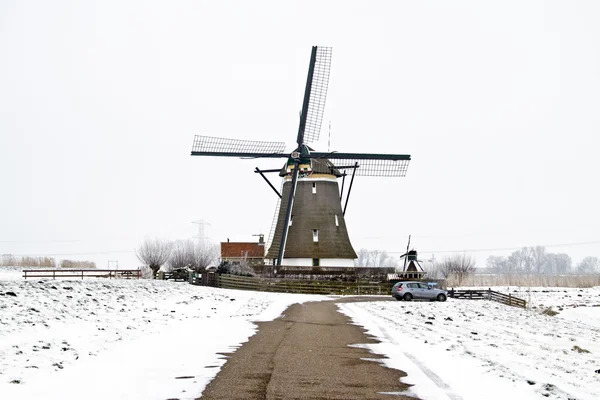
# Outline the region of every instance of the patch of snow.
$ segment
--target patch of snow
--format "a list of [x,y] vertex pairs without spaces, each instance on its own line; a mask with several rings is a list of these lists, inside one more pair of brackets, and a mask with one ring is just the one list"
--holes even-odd
[[324,299],[324,296],[300,295],[216,289],[166,281],[86,279],[82,280],[14,280],[0,281],[0,392],[5,399],[28,399],[42,397],[48,399],[134,399],[197,398],[205,386],[218,372],[226,359],[219,354],[232,352],[255,333],[256,327],[251,321],[274,319],[293,303]]
[[22,267],[21,267],[2,266],[4,267],[0,267],[0,281],[13,280],[21,280],[22,278]]
[[[587,400],[597,399],[600,392],[600,376],[594,371],[600,368],[597,356],[600,352],[599,300],[600,288],[551,290],[536,288],[527,292],[533,307],[525,310],[483,300],[461,300],[449,299],[446,303],[428,302],[381,302],[341,304],[339,309],[380,340],[380,344],[365,345],[376,353],[388,355],[385,365],[405,371],[408,376],[402,380],[413,385],[409,392],[425,399],[547,399],[570,399]],[[542,313],[551,306],[560,312],[553,316]]]

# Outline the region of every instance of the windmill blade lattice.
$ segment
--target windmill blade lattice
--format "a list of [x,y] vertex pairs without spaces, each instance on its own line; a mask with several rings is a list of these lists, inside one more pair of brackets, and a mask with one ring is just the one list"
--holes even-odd
[[320,134],[328,87],[331,63],[332,47],[317,47],[316,58],[310,92],[310,98],[307,112],[305,129],[304,134],[304,142],[308,143],[318,141]]
[[289,157],[289,154],[285,153],[285,142],[255,141],[213,137],[196,135],[194,139],[192,150],[192,155],[217,156],[242,157],[274,158]]
[[334,165],[336,169],[341,170],[354,168],[355,163],[357,163],[356,176],[396,177],[405,177],[409,164],[410,160],[392,160],[370,159],[344,159],[328,158]]
[[314,158],[326,158],[339,170],[354,169],[355,164],[358,164],[355,172],[356,176],[402,177],[405,176],[411,159],[411,155],[401,154],[376,154],[354,153],[344,153],[332,152],[328,153],[320,152],[313,152],[307,157]]

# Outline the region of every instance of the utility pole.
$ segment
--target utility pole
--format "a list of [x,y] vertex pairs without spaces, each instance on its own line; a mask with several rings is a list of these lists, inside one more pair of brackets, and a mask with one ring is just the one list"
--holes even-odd
[[198,234],[194,236],[193,237],[198,240],[198,242],[202,245],[207,244],[205,243],[209,240],[206,236],[205,229],[206,226],[210,226],[211,224],[203,220],[195,220],[197,221],[192,221],[192,223],[197,225],[198,229]]

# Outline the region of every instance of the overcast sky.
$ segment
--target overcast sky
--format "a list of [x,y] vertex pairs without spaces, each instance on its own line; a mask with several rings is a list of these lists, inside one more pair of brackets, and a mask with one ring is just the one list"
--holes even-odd
[[412,154],[412,161],[406,178],[357,178],[348,206],[347,223],[353,247],[403,252],[409,234],[424,259],[434,251],[438,259],[458,249],[472,250],[481,266],[489,254],[506,255],[517,246],[571,244],[547,248],[553,252],[567,252],[575,262],[588,255],[600,256],[599,124],[600,120],[600,2],[594,1],[284,1],[1,1],[0,10],[0,254],[57,254],[56,258],[87,259],[105,268],[109,260],[118,260],[120,268],[138,266],[133,250],[148,235],[180,240],[196,234],[195,220],[207,221],[206,233],[216,242],[225,240],[252,241],[255,233],[269,233],[277,198],[253,168],[279,168],[284,162],[190,157],[194,134],[287,142],[293,149],[312,45],[333,47],[330,85],[320,143],[312,147],[327,151],[330,120],[331,126],[330,150]]

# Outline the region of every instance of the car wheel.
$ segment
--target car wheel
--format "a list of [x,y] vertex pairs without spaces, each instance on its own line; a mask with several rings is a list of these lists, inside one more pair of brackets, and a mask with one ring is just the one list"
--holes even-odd
[[407,301],[411,301],[413,297],[412,294],[408,293],[406,293],[403,297],[404,300]]
[[447,299],[446,295],[442,294],[440,294],[437,296],[437,300],[441,302],[447,301],[445,300]]

